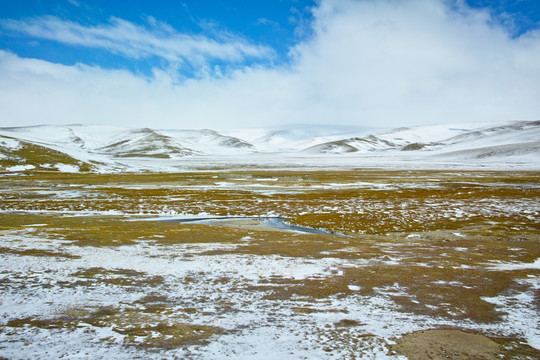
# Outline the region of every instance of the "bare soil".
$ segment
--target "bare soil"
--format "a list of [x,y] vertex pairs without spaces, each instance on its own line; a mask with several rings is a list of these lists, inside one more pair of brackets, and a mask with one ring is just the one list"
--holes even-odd
[[397,344],[391,348],[399,354],[404,355],[410,360],[449,360],[494,360],[499,358],[500,350],[500,346],[494,341],[480,334],[470,333],[458,330],[428,330],[410,333],[397,340]]

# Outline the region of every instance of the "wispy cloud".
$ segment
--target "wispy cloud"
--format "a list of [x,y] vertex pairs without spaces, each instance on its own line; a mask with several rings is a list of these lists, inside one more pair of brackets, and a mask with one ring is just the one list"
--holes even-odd
[[251,43],[242,37],[226,32],[216,32],[211,36],[180,33],[167,24],[150,17],[145,25],[139,25],[120,18],[111,18],[108,23],[89,26],[51,16],[44,16],[21,20],[5,19],[0,21],[0,25],[6,30],[39,39],[45,39],[71,45],[103,49],[113,53],[136,59],[152,57],[157,57],[165,59],[170,62],[196,64],[202,64],[212,60],[218,60],[232,62],[241,62],[249,58],[265,58],[273,55],[272,49],[268,47]]

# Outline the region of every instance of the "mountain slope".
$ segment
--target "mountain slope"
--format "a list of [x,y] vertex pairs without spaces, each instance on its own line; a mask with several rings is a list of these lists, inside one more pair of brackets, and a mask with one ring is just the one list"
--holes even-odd
[[154,158],[168,158],[198,154],[198,152],[183,146],[169,136],[148,128],[143,128],[126,132],[116,138],[114,142],[110,144],[94,150],[99,153],[108,154],[114,157],[123,158],[149,157]]
[[334,154],[357,153],[379,151],[395,151],[449,153],[457,154],[459,150],[463,155],[467,149],[471,150],[485,148],[485,153],[481,151],[475,152],[479,158],[488,157],[489,148],[506,145],[504,152],[495,151],[492,156],[510,154],[510,148],[515,147],[515,153],[519,155],[522,144],[529,143],[526,147],[530,149],[536,149],[534,143],[540,139],[540,121],[531,121],[529,122],[515,122],[504,124],[468,124],[425,126],[406,128],[399,128],[384,132],[363,137],[341,139],[312,146],[302,151],[312,154]]
[[309,147],[328,142],[342,140],[346,138],[359,137],[367,134],[374,129],[358,126],[318,125],[289,125],[288,126],[252,129],[242,129],[223,131],[222,133],[242,139],[247,142],[251,143],[257,151],[270,153],[275,152],[295,152]]
[[398,167],[407,163],[427,167],[433,166],[444,167],[446,162],[454,165],[472,167],[482,164],[494,167],[517,166],[540,170],[540,121],[519,122],[441,125],[400,128],[369,134],[366,128],[322,126],[312,128],[297,126],[280,129],[248,129],[219,132],[210,129],[196,130],[178,130],[132,129],[104,126],[71,125],[63,126],[39,126],[0,128],[0,171],[36,170],[97,171],[182,171],[188,168],[227,168],[231,166],[272,167],[296,168],[302,166],[328,168],[343,166],[359,167],[363,166]]
[[324,143],[312,146],[302,151],[308,153],[336,154],[343,153],[352,153],[366,151],[383,150],[395,148],[397,145],[387,140],[381,139],[373,135],[365,137],[358,137],[334,141]]
[[201,154],[230,154],[251,152],[256,151],[255,147],[252,144],[237,137],[225,135],[213,130],[207,129],[201,130],[164,130],[167,134],[169,136],[182,143],[187,145]]
[[487,159],[492,158],[496,160],[500,160],[504,158],[514,157],[533,156],[537,159],[539,159],[540,153],[540,141],[533,142],[519,143],[501,145],[480,147],[481,148],[473,148],[462,150],[450,151],[436,155],[439,157],[450,157],[468,159]]
[[94,166],[86,162],[78,160],[62,152],[50,148],[8,137],[0,135],[0,171],[14,171],[35,169],[38,170],[63,171],[74,172],[95,170]]
[[520,122],[499,126],[485,128],[450,138],[444,141],[445,146],[438,150],[441,156],[450,157],[460,157],[464,159],[499,159],[515,157],[536,157],[540,160],[540,121],[533,121],[531,122]]

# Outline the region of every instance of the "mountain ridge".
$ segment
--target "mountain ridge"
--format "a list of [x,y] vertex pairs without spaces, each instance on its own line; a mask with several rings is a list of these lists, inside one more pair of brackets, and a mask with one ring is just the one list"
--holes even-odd
[[[354,163],[354,158],[358,157],[358,166],[372,156],[382,161],[386,158],[395,165],[399,158],[406,162],[421,161],[472,161],[501,159],[508,162],[526,162],[532,168],[539,168],[540,150],[540,121],[514,121],[516,122],[494,123],[434,125],[389,129],[368,133],[366,129],[353,127],[346,129],[338,127],[325,126],[302,129],[301,127],[261,129],[243,129],[235,131],[217,131],[212,129],[190,130],[164,130],[148,128],[136,129],[94,125],[41,125],[22,127],[0,127],[0,171],[18,171],[18,169],[108,171],[173,171],[180,168],[191,159],[197,159],[203,163],[209,159],[224,158],[231,163],[248,162],[255,164],[262,158],[267,166],[272,166],[272,159],[286,162],[295,158],[310,158],[313,164],[316,158],[334,158],[337,166],[341,162]],[[42,163],[36,163],[36,156],[25,157],[21,147],[33,149]],[[320,161],[331,164],[331,160]]]

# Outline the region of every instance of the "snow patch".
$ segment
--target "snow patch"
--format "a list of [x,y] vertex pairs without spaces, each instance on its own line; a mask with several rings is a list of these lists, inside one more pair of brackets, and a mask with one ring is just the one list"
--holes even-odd
[[493,261],[495,264],[489,267],[490,270],[504,271],[521,270],[533,269],[540,270],[540,257],[533,262],[531,263],[522,263]]
[[11,166],[6,168],[7,171],[12,172],[22,171],[34,169],[36,167],[33,165],[14,165],[16,166]]
[[66,164],[56,164],[55,167],[61,172],[72,173],[79,172],[80,170],[80,168],[78,166]]

